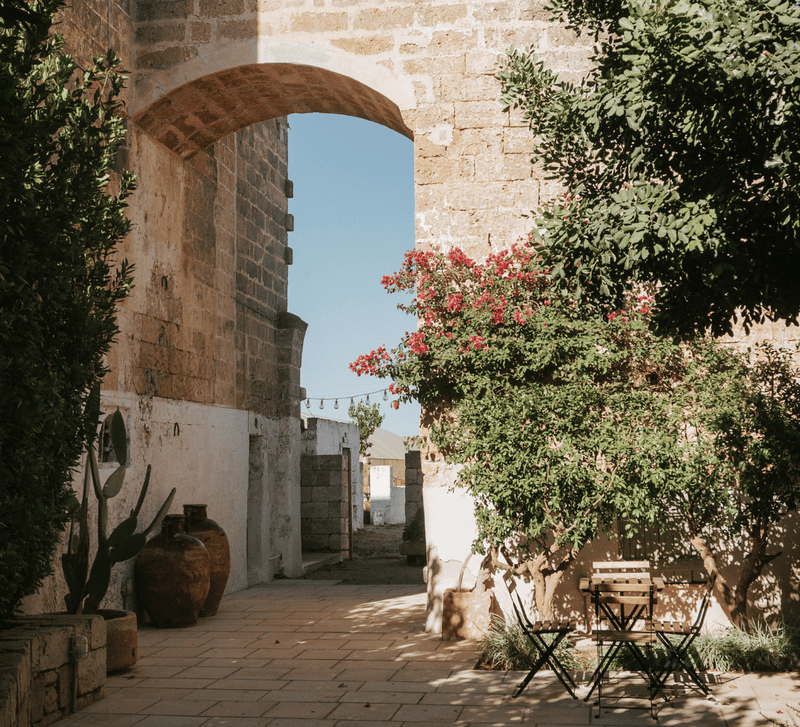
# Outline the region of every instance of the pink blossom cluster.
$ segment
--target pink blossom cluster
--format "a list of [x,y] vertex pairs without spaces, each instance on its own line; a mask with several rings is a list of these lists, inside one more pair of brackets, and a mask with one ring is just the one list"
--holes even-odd
[[359,376],[366,375],[380,376],[384,366],[392,361],[392,357],[386,349],[384,344],[373,350],[368,354],[364,354],[360,356],[353,362],[349,366],[350,370],[354,372]]

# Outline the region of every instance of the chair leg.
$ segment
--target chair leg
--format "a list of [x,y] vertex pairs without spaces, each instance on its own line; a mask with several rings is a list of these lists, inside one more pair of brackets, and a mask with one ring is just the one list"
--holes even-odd
[[537,638],[540,647],[547,656],[546,662],[551,668],[557,677],[573,698],[577,698],[575,694],[576,685],[565,668],[561,663],[556,655],[556,651],[561,642],[566,638],[569,632],[559,632],[556,636],[551,645],[547,645],[546,641],[542,638],[541,634],[534,634]]
[[601,644],[598,648],[599,660],[592,682],[590,684],[590,690],[583,701],[588,701],[604,676],[605,676],[611,662],[622,645],[619,643],[611,643],[608,650],[603,656],[601,650]]
[[530,641],[538,650],[540,655],[523,681],[519,686],[512,698],[518,697],[536,674],[545,664],[549,664],[557,677],[573,698],[577,698],[574,692],[575,684],[555,655],[555,651],[568,632],[559,632],[549,646],[539,634],[526,632]]
[[674,673],[680,666],[704,694],[710,694],[710,689],[702,680],[697,672],[689,662],[688,657],[688,651],[694,639],[686,637],[677,645],[670,641],[668,637],[659,633],[658,635],[660,640],[667,650],[670,656],[667,666],[659,672],[655,679],[655,686],[656,690],[663,690],[669,675]]

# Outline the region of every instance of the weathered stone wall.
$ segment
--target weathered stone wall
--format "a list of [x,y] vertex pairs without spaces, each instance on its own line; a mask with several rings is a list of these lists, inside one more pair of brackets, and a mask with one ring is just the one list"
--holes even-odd
[[353,114],[382,123],[415,138],[417,245],[459,245],[477,256],[513,241],[528,229],[521,215],[553,195],[555,191],[529,163],[530,138],[526,130],[498,105],[499,86],[494,76],[497,57],[510,46],[531,44],[557,68],[576,80],[586,68],[587,39],[577,39],[572,33],[547,21],[542,2],[533,0],[453,0],[422,2],[415,0],[290,0],[179,3],[157,0],[139,3],[136,17],[138,37],[135,117],[140,126],[177,153],[191,156],[220,130],[278,113],[321,111]]
[[131,168],[139,174],[138,188],[131,201],[130,214],[135,229],[123,250],[136,264],[134,293],[120,308],[121,335],[110,358],[112,373],[106,384],[108,388],[133,389],[137,394],[255,410],[270,417],[279,415],[274,383],[278,376],[278,314],[286,311],[289,251],[285,221],[288,207],[287,196],[286,120],[277,118],[219,141],[186,163],[168,152],[135,129],[129,144]]
[[[186,161],[174,155],[131,122],[126,152],[120,159],[139,176],[128,210],[134,228],[119,251],[135,265],[134,290],[119,308],[120,335],[107,360],[111,370],[104,380],[103,407],[110,411],[119,406],[125,416],[132,445],[126,484],[111,506],[109,529],[133,508],[148,464],[153,465],[150,490],[140,520],[146,526],[173,486],[178,490],[171,511],[180,513],[183,502],[204,502],[229,535],[234,558],[228,590],[244,589],[255,575],[268,579],[278,572],[293,576],[302,574],[299,531],[299,428],[300,370],[305,323],[287,313],[288,266],[291,262],[287,228],[291,226],[287,200],[292,188],[287,178],[287,124],[285,118],[274,118],[227,135]],[[128,69],[134,69],[134,32],[129,15],[134,5],[88,1],[75,3],[61,13],[59,31],[66,35],[67,49],[84,61],[113,44]],[[23,604],[27,613],[63,610],[64,585],[56,553],[55,576]],[[105,605],[136,609],[131,561],[115,567]],[[250,476],[251,437],[264,456],[262,478]],[[268,505],[251,514],[247,506],[251,500]],[[130,108],[134,94],[132,86],[127,93]]]
[[[34,727],[51,724],[72,711],[82,709],[103,697],[105,693],[106,669],[106,626],[102,616],[80,616],[51,615],[16,618],[10,629],[0,632],[0,724],[4,727]],[[71,642],[74,636],[85,640],[86,651],[80,660],[74,658]],[[76,687],[73,702],[73,682]]]
[[423,501],[423,481],[421,453],[417,450],[405,453],[405,521],[406,527],[414,537],[406,540],[404,530],[404,539],[401,545],[401,553],[407,556],[410,562],[423,561],[426,554],[425,537],[424,533],[425,523]]
[[312,455],[347,454],[350,462],[351,495],[349,509],[353,531],[359,530],[364,526],[363,507],[363,481],[362,468],[358,459],[359,443],[359,429],[355,423],[312,417],[307,417],[304,421],[304,428],[302,432],[302,455]]

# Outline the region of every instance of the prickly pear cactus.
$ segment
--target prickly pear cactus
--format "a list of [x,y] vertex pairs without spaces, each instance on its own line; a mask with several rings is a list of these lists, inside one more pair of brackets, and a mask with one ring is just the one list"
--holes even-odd
[[[110,534],[106,536],[110,501],[120,493],[124,484],[127,459],[127,432],[122,414],[118,409],[110,417],[110,431],[112,443],[120,466],[101,484],[95,449],[96,430],[87,433],[87,464],[84,478],[82,500],[73,513],[67,553],[62,555],[62,568],[69,591],[65,599],[69,613],[94,613],[107,593],[113,565],[135,557],[145,544],[148,535],[159,525],[170,508],[177,489],[173,488],[151,523],[142,532],[137,532],[140,512],[149,487],[151,468],[148,464],[143,485],[136,505],[128,517],[121,521]],[[98,504],[97,527],[97,553],[89,571],[88,486],[90,478]],[[92,420],[99,420],[99,390],[91,395],[87,407],[97,407],[97,415]]]

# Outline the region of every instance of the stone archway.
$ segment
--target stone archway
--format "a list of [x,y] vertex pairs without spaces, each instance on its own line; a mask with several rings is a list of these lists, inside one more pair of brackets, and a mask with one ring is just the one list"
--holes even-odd
[[379,123],[412,139],[413,134],[404,121],[398,105],[379,92],[352,78],[320,67],[288,63],[245,64],[219,71],[188,82],[165,94],[134,115],[133,120],[141,129],[182,158],[189,159],[223,137],[259,122],[296,113],[320,112],[354,116]]
[[[459,246],[475,258],[509,245],[529,230],[525,215],[557,192],[530,166],[530,136],[524,124],[500,107],[495,68],[497,57],[511,45],[533,45],[553,66],[578,78],[586,65],[586,42],[548,22],[539,0],[259,0],[139,0],[136,17],[136,74],[132,114],[138,128],[192,164],[204,158],[203,148],[257,122],[295,112],[320,111],[349,114],[380,123],[414,139],[416,245]],[[431,586],[429,628],[437,629],[436,609],[446,580],[457,571],[467,549],[453,539],[450,527],[435,517],[437,511],[471,513],[471,503],[450,501],[451,471],[437,461],[423,462],[426,507],[435,511],[426,520],[428,542],[437,548],[439,578]]]
[[524,215],[556,192],[555,187],[543,181],[530,164],[530,141],[526,127],[500,107],[495,68],[497,57],[510,46],[533,45],[552,66],[576,81],[588,66],[587,49],[591,42],[549,22],[541,0],[259,0],[138,0],[135,17],[135,89],[131,113],[141,128],[187,159],[220,135],[273,114],[309,111],[349,113],[387,125],[415,140],[415,196],[418,245],[459,246],[477,257],[512,243],[528,230]]
[[[61,28],[71,49],[84,58],[113,47],[132,74],[127,103],[133,121],[125,163],[140,174],[140,184],[128,207],[134,230],[122,251],[137,264],[137,286],[120,311],[121,338],[108,358],[107,394],[132,408],[136,477],[147,462],[153,464],[153,502],[175,483],[184,502],[209,502],[213,516],[226,526],[234,551],[245,552],[248,481],[259,476],[248,460],[251,440],[260,441],[269,474],[281,485],[299,478],[299,457],[291,443],[299,436],[292,411],[299,398],[300,323],[285,320],[290,263],[286,136],[285,113],[309,111],[344,113],[371,119],[414,139],[416,245],[458,246],[477,258],[511,243],[528,230],[525,215],[555,192],[530,165],[528,129],[499,106],[495,59],[510,46],[532,45],[556,68],[577,79],[587,65],[585,40],[548,21],[541,0],[139,0],[86,0],[63,10]],[[284,574],[297,574],[295,521],[300,508],[288,486],[271,491],[272,556],[279,553]],[[434,495],[446,493],[452,475],[438,461],[423,462],[427,506],[453,509]],[[441,572],[460,565],[464,550],[430,518],[428,542],[438,546]],[[249,580],[245,560],[238,557],[231,587],[242,588]]]

